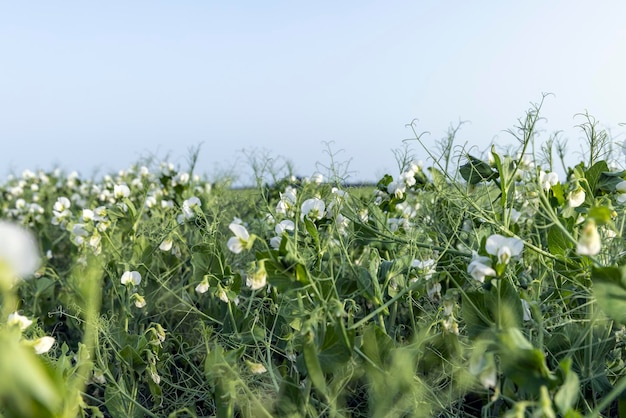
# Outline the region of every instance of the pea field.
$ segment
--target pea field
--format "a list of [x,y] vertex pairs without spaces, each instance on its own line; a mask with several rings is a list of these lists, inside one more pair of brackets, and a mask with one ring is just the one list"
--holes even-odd
[[[567,164],[567,144],[536,129],[542,103],[532,106],[510,131],[511,146],[483,149],[457,142],[455,128],[441,141],[419,134],[396,154],[399,167],[369,187],[354,187],[332,172],[299,177],[288,170],[260,173],[255,188],[237,189],[224,179],[209,180],[195,170],[194,158],[185,167],[151,160],[96,179],[61,170],[33,170],[10,176],[0,184],[0,417],[566,417],[626,416],[626,175],[623,148],[588,115],[580,126],[582,150],[575,164]],[[417,162],[415,150],[428,156]]]

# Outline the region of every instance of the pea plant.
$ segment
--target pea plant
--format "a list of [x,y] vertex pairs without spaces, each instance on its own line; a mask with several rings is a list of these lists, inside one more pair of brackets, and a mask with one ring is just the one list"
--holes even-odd
[[[507,151],[493,146],[484,153],[454,145],[457,128],[441,141],[437,155],[418,133],[414,139],[429,153],[428,164],[414,160],[409,151],[398,152],[399,174],[383,176],[374,186],[351,187],[332,176],[273,176],[273,183],[258,182],[257,189],[234,189],[225,181],[214,182],[168,163],[139,165],[99,179],[83,179],[76,173],[29,171],[8,178],[0,189],[0,417],[179,417],[290,416],[545,417],[622,416],[626,389],[626,252],[624,248],[626,173],[617,166],[609,137],[588,114],[580,128],[589,145],[583,161],[569,168],[564,161],[565,146],[552,138],[538,145],[541,103],[534,105],[510,132],[516,142]],[[556,172],[554,151],[564,167],[564,175]]]

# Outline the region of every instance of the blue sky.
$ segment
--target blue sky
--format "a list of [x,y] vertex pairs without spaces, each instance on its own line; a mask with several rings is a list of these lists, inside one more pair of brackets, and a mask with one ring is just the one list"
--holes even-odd
[[[404,126],[417,117],[419,130],[432,132],[426,139],[430,144],[443,136],[451,123],[468,120],[459,132],[458,141],[485,149],[489,143],[510,144],[515,142],[506,132],[544,92],[554,93],[544,103],[544,136],[561,129],[574,154],[579,148],[581,133],[573,127],[582,121],[573,115],[587,110],[620,141],[626,116],[626,35],[623,25],[626,2],[532,1],[520,2],[413,1],[225,2],[210,1],[4,2],[0,7],[0,108],[0,174],[30,169],[59,167],[86,175],[123,169],[145,156],[165,157],[184,168],[189,149],[202,143],[198,170],[213,176],[229,171],[241,172],[243,183],[250,179],[246,154],[280,156],[292,161],[299,175],[309,175],[316,171],[316,163],[329,164],[324,141],[333,141],[337,162],[351,160],[352,180],[376,180],[386,172],[398,172],[393,153],[412,132]],[[413,146],[417,158],[427,159],[418,144]]]

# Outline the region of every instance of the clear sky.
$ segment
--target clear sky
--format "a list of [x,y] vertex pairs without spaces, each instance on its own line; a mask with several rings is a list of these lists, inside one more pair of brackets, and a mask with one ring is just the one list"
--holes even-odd
[[[198,169],[210,175],[248,167],[245,154],[281,156],[293,162],[298,175],[311,175],[318,162],[328,164],[324,141],[332,141],[338,162],[349,160],[353,180],[377,180],[384,172],[397,173],[393,151],[413,134],[405,125],[415,118],[419,119],[418,129],[431,132],[427,142],[442,138],[450,124],[467,119],[457,140],[485,149],[491,141],[506,145],[515,141],[503,131],[513,126],[532,102],[540,101],[542,92],[554,93],[545,102],[543,115],[549,120],[541,126],[547,134],[561,129],[575,153],[582,134],[572,127],[583,121],[573,115],[587,110],[620,140],[626,118],[626,1],[367,1],[136,1],[92,2],[46,1],[2,2],[0,14],[0,174],[57,167],[87,175],[120,170],[146,156],[166,157],[185,168],[189,148],[202,144]],[[426,159],[425,153],[415,144],[416,157]]]

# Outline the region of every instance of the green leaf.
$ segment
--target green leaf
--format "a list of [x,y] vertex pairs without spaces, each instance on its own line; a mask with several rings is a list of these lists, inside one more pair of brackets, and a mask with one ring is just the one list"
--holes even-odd
[[65,389],[64,381],[60,379],[60,375],[54,371],[49,363],[44,361],[40,356],[36,355],[33,349],[18,342],[19,336],[14,334],[12,328],[2,328],[0,332],[0,345],[1,349],[0,362],[0,411],[8,416],[21,417],[56,417],[62,406],[63,399],[61,390]]
[[204,278],[205,275],[210,274],[221,276],[224,274],[223,267],[225,264],[221,253],[214,245],[204,243],[192,246],[192,253],[191,262],[193,269],[193,281],[197,283],[201,282]]
[[607,207],[603,206],[597,206],[591,208],[589,212],[589,217],[594,219],[598,225],[604,225],[610,222],[612,210]]
[[319,245],[319,233],[315,225],[309,218],[305,217],[304,220],[306,229],[309,234],[312,238],[317,248]]
[[595,185],[594,192],[607,193],[612,193],[616,192],[616,186],[624,180],[624,175],[626,175],[626,171],[614,172],[607,172],[609,171],[601,173],[597,182]]
[[626,325],[626,266],[619,267],[592,268],[591,278],[593,283],[592,290],[594,295],[598,302],[598,306],[612,319]]
[[121,360],[130,368],[134,370],[139,373],[141,373],[147,368],[147,364],[143,358],[139,354],[136,350],[129,345],[127,345],[121,350],[120,350],[118,355]]
[[[352,358],[352,347],[354,339],[354,332],[347,332],[344,328],[343,331],[341,322],[337,321],[334,327],[327,327],[326,330],[323,343],[319,354],[319,358],[322,370],[326,373],[332,373],[337,371],[347,363]],[[348,341],[345,340],[347,336]]]
[[549,228],[547,237],[548,245],[549,250],[551,254],[565,256],[568,252],[573,246],[573,244],[567,237],[560,227],[556,225],[553,225]]
[[123,203],[126,204],[130,212],[132,219],[136,219],[137,217],[137,211],[135,206],[132,201],[128,198],[127,197],[123,199]]
[[487,163],[468,154],[468,162],[460,167],[459,171],[464,180],[473,185],[485,181],[489,181],[493,179],[497,179],[499,177],[499,173],[491,168]]
[[303,264],[300,263],[296,264],[296,280],[304,285],[308,284],[310,282],[308,272],[306,268]]
[[565,202],[564,194],[562,186],[560,183],[558,183],[550,187],[551,195],[550,200],[552,207],[556,208],[561,207],[562,207]]
[[437,189],[441,189],[446,188],[449,186],[446,176],[439,170],[433,167],[429,167],[428,169],[432,177],[433,181],[433,183]]
[[563,383],[557,392],[554,398],[554,402],[561,413],[561,414],[565,414],[576,405],[578,399],[580,387],[580,382],[576,373],[571,370],[572,358],[570,357],[560,362],[560,368],[565,377]]
[[606,161],[602,160],[595,163],[593,166],[586,170],[584,174],[587,181],[591,190],[595,193],[598,189],[599,181],[601,177],[603,172],[608,172],[610,171],[606,162]]
[[378,182],[376,186],[378,190],[385,191],[383,192],[387,193],[387,186],[393,181],[393,177],[388,174],[385,174]]
[[390,354],[393,350],[394,344],[393,340],[379,327],[375,324],[371,324],[366,327],[363,333],[361,350],[366,357],[367,357],[366,366],[374,365],[378,370],[385,370]]
[[556,385],[557,381],[556,377],[548,369],[543,351],[536,348],[526,339],[519,329],[515,328],[508,328],[507,330],[499,334],[501,367],[504,375],[512,380],[520,389],[522,393],[538,394],[538,389],[542,386],[546,386],[551,389]]

